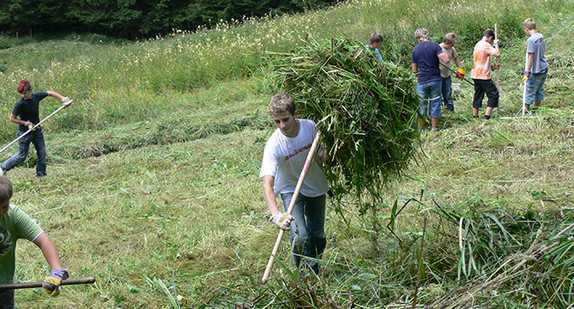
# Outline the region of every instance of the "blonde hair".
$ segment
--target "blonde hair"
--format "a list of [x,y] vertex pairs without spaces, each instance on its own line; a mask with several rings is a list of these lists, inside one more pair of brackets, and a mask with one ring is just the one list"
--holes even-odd
[[526,18],[523,23],[523,27],[524,27],[530,30],[536,30],[536,24],[534,19],[532,18]]
[[451,32],[445,35],[443,41],[445,43],[455,43],[459,41],[459,40],[455,33]]
[[292,96],[288,94],[276,94],[271,100],[269,106],[269,114],[273,116],[284,112],[288,112],[294,115],[296,110],[296,106],[294,100]]
[[421,28],[416,29],[414,33],[415,37],[417,40],[422,39],[429,39],[429,33],[427,29],[423,27],[419,27]]

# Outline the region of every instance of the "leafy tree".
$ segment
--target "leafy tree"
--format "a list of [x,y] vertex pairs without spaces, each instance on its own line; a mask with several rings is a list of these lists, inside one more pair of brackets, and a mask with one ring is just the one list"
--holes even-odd
[[181,0],[71,0],[67,1],[51,0],[5,0],[0,2],[0,31],[9,33],[30,31],[47,33],[66,32],[90,32],[125,38],[146,37],[168,33],[175,28],[179,29],[194,30],[201,25],[212,26],[221,21],[241,20],[245,17],[253,17],[262,16],[269,13],[275,14],[290,13],[309,9],[313,9],[336,2],[336,0]]

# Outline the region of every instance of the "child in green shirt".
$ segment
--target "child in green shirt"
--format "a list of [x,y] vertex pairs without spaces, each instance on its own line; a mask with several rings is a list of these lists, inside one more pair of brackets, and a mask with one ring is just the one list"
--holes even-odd
[[[15,275],[15,259],[16,243],[18,239],[22,238],[31,241],[39,247],[51,268],[51,272],[49,276],[44,279],[43,286],[47,293],[53,296],[59,295],[59,286],[61,282],[69,277],[68,273],[66,269],[62,269],[57,251],[52,241],[44,231],[23,211],[16,206],[9,204],[13,193],[13,187],[11,181],[5,176],[0,176],[0,284],[4,284],[13,283]],[[0,290],[0,308],[14,308],[14,290]]]

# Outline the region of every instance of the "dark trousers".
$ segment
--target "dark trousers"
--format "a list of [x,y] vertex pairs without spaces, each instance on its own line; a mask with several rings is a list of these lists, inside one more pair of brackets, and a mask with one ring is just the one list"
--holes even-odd
[[0,293],[0,309],[14,309],[14,290],[1,290]]
[[491,79],[487,80],[473,79],[474,83],[475,93],[474,92],[473,107],[476,108],[481,108],[485,92],[488,98],[487,107],[498,107],[499,101],[499,93],[497,88],[495,84]]

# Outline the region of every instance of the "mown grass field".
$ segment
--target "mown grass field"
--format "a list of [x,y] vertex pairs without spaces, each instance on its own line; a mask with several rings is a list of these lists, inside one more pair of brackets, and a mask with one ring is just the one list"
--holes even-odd
[[[18,80],[28,78],[36,90],[54,90],[75,100],[72,107],[59,113],[44,126],[49,157],[48,178],[34,178],[34,151],[26,163],[8,173],[16,189],[12,202],[36,218],[57,245],[63,263],[74,277],[96,276],[95,285],[65,287],[60,297],[51,299],[40,289],[19,290],[15,299],[20,308],[320,308],[411,308],[414,302],[420,307],[566,308],[573,302],[572,233],[567,227],[574,222],[574,114],[572,110],[574,77],[572,1],[431,1],[374,1],[349,1],[329,9],[297,15],[226,24],[192,33],[177,30],[171,35],[146,41],[120,42],[97,36],[69,36],[63,39],[17,44],[6,37],[0,37],[14,47],[0,50],[0,122],[4,122],[0,137],[4,145],[15,138],[16,126],[9,123],[8,116],[18,96],[15,90]],[[362,216],[353,197],[345,198],[340,206],[328,200],[327,227],[328,243],[321,277],[302,282],[292,270],[288,241],[284,241],[269,281],[262,285],[261,278],[278,231],[269,222],[258,176],[263,148],[274,127],[265,112],[276,83],[268,78],[273,53],[287,52],[302,44],[301,38],[326,39],[343,36],[366,42],[371,32],[378,31],[386,38],[381,52],[386,59],[409,69],[414,29],[424,25],[439,43],[446,32],[455,31],[462,40],[456,46],[468,76],[472,65],[472,49],[486,28],[496,24],[501,41],[501,105],[490,122],[474,121],[471,115],[472,88],[462,82],[455,93],[456,114],[445,112],[438,133],[422,133],[422,159],[413,163],[405,178],[390,183],[385,203]],[[543,108],[534,118],[499,119],[517,113],[521,106],[525,36],[520,25],[526,17],[534,17],[545,38],[550,71]],[[40,281],[50,271],[39,250],[30,243],[19,242],[17,275],[21,281]],[[56,100],[46,98],[40,111],[44,117],[60,105]],[[14,146],[1,154],[3,160],[17,151]]]

